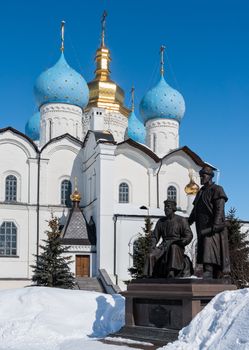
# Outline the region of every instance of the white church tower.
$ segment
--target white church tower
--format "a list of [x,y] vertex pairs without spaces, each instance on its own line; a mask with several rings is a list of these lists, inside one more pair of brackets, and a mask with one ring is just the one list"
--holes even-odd
[[163,157],[171,151],[177,149],[179,146],[179,125],[184,114],[185,110],[185,103],[181,94],[177,91],[168,85],[164,78],[164,58],[163,54],[165,49],[162,45],[161,50],[161,77],[157,85],[148,91],[143,98],[140,104],[140,113],[144,120],[146,128],[146,143],[149,148],[160,157]]
[[35,96],[40,113],[40,146],[42,146],[52,139],[61,135],[68,133],[81,141],[83,137],[82,122],[83,113],[82,109],[87,105],[89,97],[89,92],[87,84],[83,77],[77,72],[69,66],[64,56],[64,26],[65,22],[62,22],[61,31],[61,54],[60,58],[56,64],[41,74],[37,79],[34,88]]

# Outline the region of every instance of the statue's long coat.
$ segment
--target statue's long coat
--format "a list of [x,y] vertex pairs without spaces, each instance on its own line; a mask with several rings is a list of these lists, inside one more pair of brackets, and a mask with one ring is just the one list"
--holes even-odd
[[[172,219],[166,217],[159,219],[154,230],[152,234],[151,241],[151,251],[147,258],[145,263],[144,274],[147,276],[153,276],[157,277],[162,276],[166,277],[166,273],[172,269],[181,271],[184,267],[184,247],[189,244],[193,237],[193,235],[186,218],[174,214]],[[157,246],[155,245],[161,240],[161,243]]]
[[[222,227],[225,222],[224,204],[228,199],[222,187],[213,183],[207,186],[203,186],[197,194],[193,203],[194,207],[189,218],[189,224],[196,222],[197,236],[198,240],[197,245],[197,263],[202,264],[215,264],[221,267],[222,273],[229,273],[230,271],[229,249],[228,244],[227,229],[225,228],[218,232],[213,232],[213,227],[214,225]],[[205,235],[201,232],[211,228],[211,232]]]

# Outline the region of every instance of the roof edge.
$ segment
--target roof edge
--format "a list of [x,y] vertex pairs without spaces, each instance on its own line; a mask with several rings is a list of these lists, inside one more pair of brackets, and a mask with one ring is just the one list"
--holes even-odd
[[163,157],[162,160],[165,159],[171,155],[177,152],[182,151],[188,155],[196,164],[202,167],[207,165],[211,167],[213,170],[217,170],[218,169],[208,163],[204,162],[200,157],[187,146],[183,146],[183,147],[178,148],[172,151]]
[[40,152],[41,154],[43,150],[49,145],[55,142],[64,138],[68,138],[77,143],[81,146],[82,146],[82,141],[81,141],[68,133],[65,133],[65,134],[58,136],[54,138],[53,138],[49,141],[41,148]]
[[37,146],[32,139],[25,134],[18,130],[10,126],[3,128],[0,129],[0,133],[5,133],[3,132],[9,131],[13,132],[13,133],[18,135],[24,138],[30,143],[37,153],[39,153],[39,150]]
[[160,158],[151,150],[145,146],[129,138],[129,139],[123,141],[117,144],[117,146],[122,145],[126,143],[133,147],[138,149],[145,153],[157,163],[160,162]]

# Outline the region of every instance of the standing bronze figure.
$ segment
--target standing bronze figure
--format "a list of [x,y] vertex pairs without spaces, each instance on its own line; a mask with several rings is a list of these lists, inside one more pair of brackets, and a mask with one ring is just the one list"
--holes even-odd
[[197,264],[203,264],[203,278],[211,279],[212,278],[220,278],[225,275],[229,275],[230,269],[229,250],[227,232],[225,225],[225,210],[224,212],[225,203],[228,199],[222,187],[215,184],[212,180],[214,176],[214,172],[212,168],[207,165],[200,170],[201,185],[203,185],[197,194],[193,204],[194,206],[189,218],[189,224],[196,223],[197,237]]
[[187,219],[175,214],[176,208],[176,202],[171,200],[165,200],[164,205],[165,217],[158,220],[155,228],[152,234],[151,241],[151,248],[145,262],[144,272],[144,276],[151,277],[167,277],[190,276],[192,273],[192,264],[189,258],[184,253],[184,247],[189,244],[193,237],[192,232],[189,226]]

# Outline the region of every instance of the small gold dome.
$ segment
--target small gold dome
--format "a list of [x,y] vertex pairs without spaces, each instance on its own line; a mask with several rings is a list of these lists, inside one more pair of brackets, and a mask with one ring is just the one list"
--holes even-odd
[[81,198],[81,195],[80,194],[76,189],[70,196],[71,201],[74,202],[80,202]]
[[193,181],[192,181],[187,185],[185,186],[185,190],[186,194],[191,195],[196,194],[199,190],[199,186]]
[[185,193],[188,195],[196,195],[200,188],[198,184],[196,184],[193,178],[193,169],[189,169],[189,175],[190,181],[185,187]]

